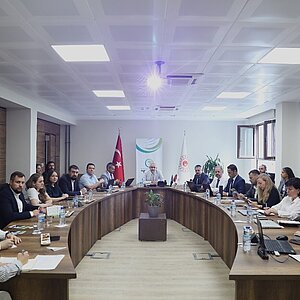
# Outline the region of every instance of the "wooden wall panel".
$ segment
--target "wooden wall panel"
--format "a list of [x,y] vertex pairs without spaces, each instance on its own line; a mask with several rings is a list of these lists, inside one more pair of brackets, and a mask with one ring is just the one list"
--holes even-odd
[[[37,157],[36,159],[37,163],[41,163],[46,164],[50,160],[55,161],[57,171],[60,169],[60,125],[50,122],[44,120],[38,119],[37,122]],[[46,159],[45,142],[45,135],[49,135],[50,139],[49,140],[49,147],[47,148],[48,152],[48,156]]]
[[6,180],[6,109],[4,108],[0,108],[0,183],[4,183]]

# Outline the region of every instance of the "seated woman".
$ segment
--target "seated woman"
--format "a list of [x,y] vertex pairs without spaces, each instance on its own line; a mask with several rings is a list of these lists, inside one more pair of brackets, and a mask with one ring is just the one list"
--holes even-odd
[[287,190],[287,196],[283,198],[281,202],[273,206],[265,211],[265,215],[275,214],[279,216],[280,217],[286,217],[290,219],[294,219],[297,218],[300,213],[300,197],[299,199],[300,191],[300,178],[292,178],[285,183]]
[[278,187],[278,190],[282,199],[283,198],[286,196],[287,196],[287,192],[285,183],[290,179],[293,178],[295,178],[295,176],[291,168],[289,167],[284,167],[281,172],[281,178],[282,178]]
[[70,196],[67,194],[63,194],[58,184],[58,175],[56,171],[54,170],[52,170],[48,172],[48,175],[46,183],[46,191],[51,198],[53,202],[57,202],[65,199]]
[[28,198],[31,204],[37,206],[42,207],[46,207],[52,205],[52,200],[46,192],[44,188],[44,180],[43,176],[37,173],[33,173],[27,181],[26,183],[27,193]]
[[278,191],[274,184],[269,175],[265,174],[260,174],[257,178],[257,203],[261,205],[263,206],[261,207],[270,207],[279,203],[280,201],[280,196]]

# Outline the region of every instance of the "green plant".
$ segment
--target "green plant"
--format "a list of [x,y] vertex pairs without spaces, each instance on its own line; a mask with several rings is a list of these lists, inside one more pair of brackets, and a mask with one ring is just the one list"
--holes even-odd
[[208,174],[209,178],[214,178],[215,174],[215,170],[214,170],[217,165],[222,165],[221,161],[219,157],[219,155],[218,153],[215,159],[214,159],[211,157],[207,155],[206,154],[207,160],[204,164],[203,169],[203,170],[204,173]]
[[163,202],[161,195],[157,193],[154,193],[153,190],[149,190],[151,191],[145,193],[146,197],[146,198],[145,202],[150,206],[160,206],[158,207],[162,206]]

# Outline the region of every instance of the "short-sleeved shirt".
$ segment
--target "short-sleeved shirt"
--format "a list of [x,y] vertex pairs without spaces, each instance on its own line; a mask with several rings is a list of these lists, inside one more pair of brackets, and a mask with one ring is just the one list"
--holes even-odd
[[92,174],[94,175],[88,175],[90,174],[86,173],[82,175],[80,179],[79,184],[80,189],[81,189],[90,185],[92,185],[98,182],[98,180],[96,176],[96,175]]

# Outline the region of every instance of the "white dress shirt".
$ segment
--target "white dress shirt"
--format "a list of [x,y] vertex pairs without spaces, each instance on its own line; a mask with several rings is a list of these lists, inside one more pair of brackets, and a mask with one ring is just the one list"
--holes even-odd
[[278,216],[282,217],[286,217],[292,219],[293,219],[297,218],[300,214],[300,198],[298,197],[293,200],[292,199],[291,197],[287,196],[283,198],[281,202],[271,207],[277,210]]
[[217,193],[219,190],[219,186],[223,186],[223,190],[226,186],[228,181],[228,178],[223,175],[220,179],[218,186],[217,188],[217,183],[218,179],[219,178],[215,177],[214,178],[210,185],[213,192],[213,193]]
[[153,172],[152,173],[149,169],[145,174],[143,180],[146,181],[163,181],[164,179],[162,173],[160,171],[156,170]]

